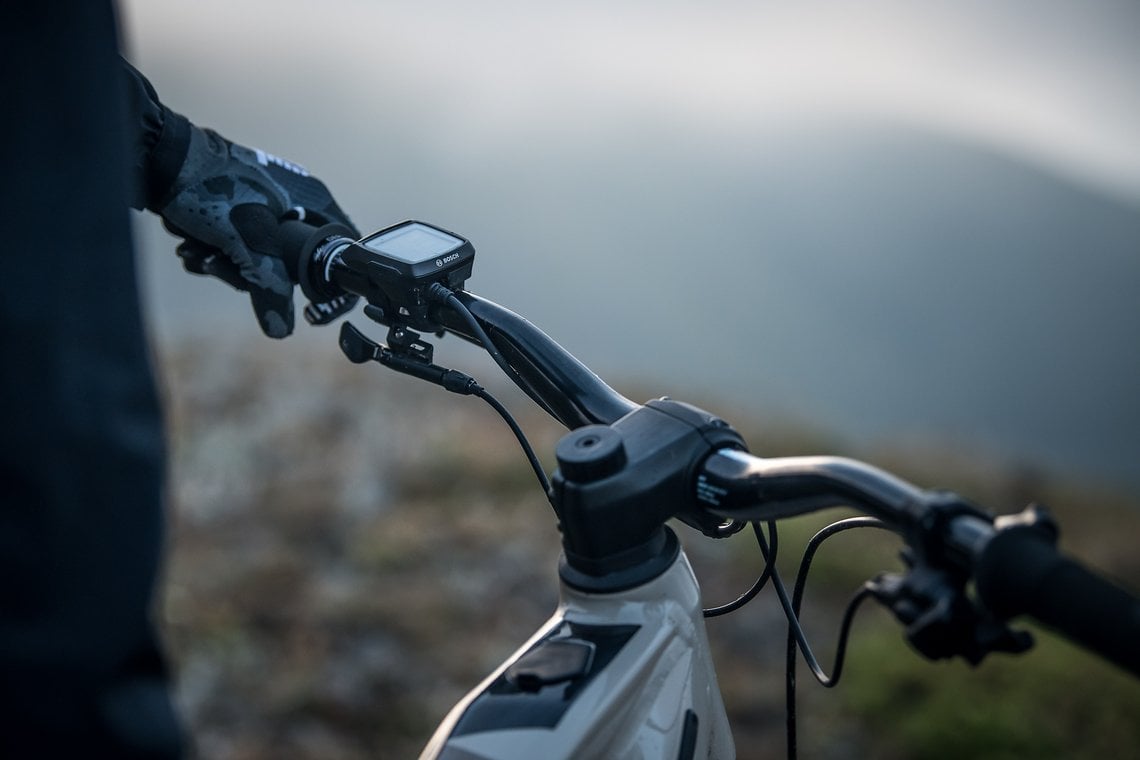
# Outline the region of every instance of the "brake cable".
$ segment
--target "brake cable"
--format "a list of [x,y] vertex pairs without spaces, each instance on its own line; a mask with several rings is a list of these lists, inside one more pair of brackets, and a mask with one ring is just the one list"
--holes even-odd
[[798,570],[792,598],[789,602],[786,589],[777,571],[773,573],[773,582],[788,621],[786,669],[786,722],[787,758],[794,760],[797,753],[796,702],[796,649],[798,644],[805,660],[817,681],[827,689],[837,685],[842,674],[851,627],[856,612],[862,602],[872,594],[869,584],[864,584],[848,603],[842,618],[831,676],[824,672],[808,642],[799,620],[799,613],[808,574],[816,552],[825,540],[841,532],[858,528],[873,528],[889,530],[888,525],[877,518],[862,516],[844,519],[829,525],[817,532],[807,544]]
[[511,429],[523,450],[536,476],[543,491],[549,498],[550,490],[549,480],[534,449],[516,420],[506,407],[488,391],[481,386],[471,394],[482,399],[492,407],[503,419]]
[[[427,289],[427,295],[431,300],[451,308],[467,325],[478,342],[509,379],[517,385],[546,412],[557,419],[557,415],[544,400],[506,359],[492,339],[467,306],[450,289],[439,283],[434,283]],[[543,492],[549,492],[548,484]]]
[[[774,569],[778,546],[777,529],[775,520],[767,521],[769,540],[771,545],[770,554],[765,555],[765,565],[761,574],[750,588],[736,599],[725,604],[703,610],[703,615],[706,619],[726,615],[739,609],[752,600],[759,593],[770,578]],[[750,522],[759,544],[763,547],[763,539],[759,522]]]

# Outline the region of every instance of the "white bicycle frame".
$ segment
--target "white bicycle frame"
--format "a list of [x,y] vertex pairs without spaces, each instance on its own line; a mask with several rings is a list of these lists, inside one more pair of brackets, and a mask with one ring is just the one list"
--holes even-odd
[[[421,760],[535,759],[552,760],[598,758],[734,758],[735,750],[709,650],[698,585],[683,550],[665,573],[639,587],[614,593],[588,594],[561,582],[561,602],[554,616],[526,643],[452,709],[421,754]],[[550,642],[568,642],[590,652],[586,672],[527,693],[511,685],[531,662],[552,659],[533,654],[550,648]],[[608,647],[628,636],[615,652],[602,652],[590,636],[611,642]],[[551,712],[539,720],[529,719],[532,712]],[[532,707],[545,700],[545,708]]]

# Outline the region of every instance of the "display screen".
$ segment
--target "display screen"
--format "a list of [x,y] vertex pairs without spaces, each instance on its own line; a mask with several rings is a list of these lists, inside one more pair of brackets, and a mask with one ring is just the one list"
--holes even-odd
[[361,244],[370,249],[391,258],[410,264],[415,264],[442,256],[458,248],[463,244],[463,240],[418,222],[414,222],[363,240]]

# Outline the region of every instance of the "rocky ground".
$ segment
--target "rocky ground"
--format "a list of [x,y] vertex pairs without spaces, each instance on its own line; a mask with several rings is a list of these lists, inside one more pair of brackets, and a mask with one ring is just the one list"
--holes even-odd
[[[199,757],[223,760],[414,757],[449,707],[547,619],[557,602],[558,531],[513,436],[488,407],[368,366],[349,365],[331,345],[298,342],[257,349],[187,346],[163,358],[172,438],[170,553],[160,612],[178,674],[177,697]],[[710,622],[710,635],[741,758],[783,757],[783,622],[770,592],[742,611]],[[877,683],[877,657],[919,664],[914,672],[931,674],[910,691],[933,692],[941,670],[919,663],[883,614],[870,610],[855,629],[872,632],[838,691],[823,691],[801,677],[804,757],[915,756],[859,710],[884,712],[879,702],[860,709],[860,688],[838,697],[848,682]],[[840,604],[863,577],[897,565],[889,537],[843,538],[813,578],[812,628],[822,650],[830,653]],[[709,604],[731,598],[749,585],[761,562],[746,534],[717,543],[682,532]],[[1140,582],[1134,505],[1084,514],[1072,546],[1095,551],[1098,563],[1121,576]],[[1016,506],[1024,491],[1043,486],[1041,475],[993,473],[974,467],[962,481],[976,477],[987,496]],[[515,393],[505,391],[540,452],[551,452],[561,432]],[[1140,703],[1133,681],[1121,688],[1134,699],[1122,705],[1118,696],[1099,710],[1115,717],[1108,742],[1138,741],[1137,730],[1127,733]],[[770,432],[749,439],[769,453],[805,453],[810,439]],[[800,523],[781,533],[787,576],[810,527]],[[884,450],[880,456],[922,474],[924,465]]]

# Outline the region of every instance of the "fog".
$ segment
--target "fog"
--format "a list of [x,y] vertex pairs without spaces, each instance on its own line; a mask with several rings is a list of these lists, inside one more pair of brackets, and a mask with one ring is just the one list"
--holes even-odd
[[[898,439],[959,446],[1024,463],[1140,484],[1140,339],[1140,33],[1140,7],[1131,2],[1047,3],[542,3],[201,2],[137,1],[123,4],[127,48],[168,105],[232,138],[302,162],[328,183],[362,231],[414,217],[456,230],[474,241],[478,254],[470,289],[525,314],[606,377],[654,393],[717,399],[723,413],[801,422],[832,431],[855,448]],[[260,341],[246,303],[223,286],[184,275],[154,219],[140,217],[140,246],[156,340],[171,344],[197,334]],[[333,333],[302,330],[305,339],[327,340],[334,355]]]

